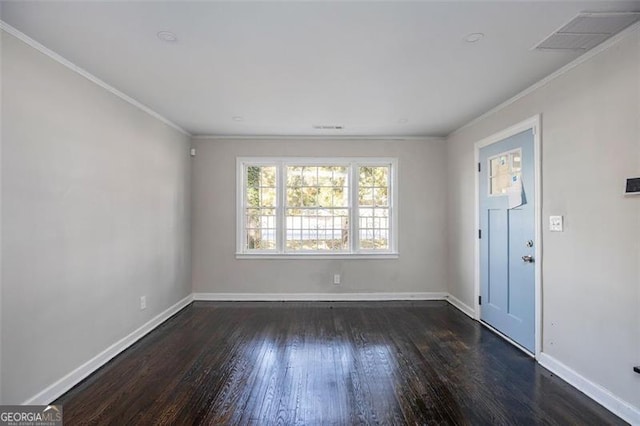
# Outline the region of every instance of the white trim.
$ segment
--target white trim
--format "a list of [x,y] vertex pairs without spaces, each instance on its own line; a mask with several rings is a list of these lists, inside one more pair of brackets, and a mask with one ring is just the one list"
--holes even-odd
[[127,95],[80,67],[76,65],[50,49],[3,21],[0,19],[0,29],[17,38],[31,47],[46,55],[57,62],[87,79],[111,93],[174,129],[187,136],[193,136],[189,132],[140,102]]
[[235,230],[236,246],[236,253],[244,246],[245,231],[244,233],[244,223],[243,200],[246,198],[244,180],[244,166],[239,156],[236,159],[236,197],[235,204],[236,208],[235,212],[236,226]]
[[[285,208],[287,199],[286,186],[286,169],[284,165],[278,165],[276,168],[276,194],[277,198],[276,211],[276,250],[281,254],[285,254],[286,238],[286,219]],[[237,248],[239,250],[244,250],[247,239],[246,230],[243,225],[242,233],[243,235],[243,244]],[[240,213],[244,224],[244,213],[245,211],[244,206]],[[246,195],[243,195],[241,202],[246,203]],[[246,187],[246,182],[243,181],[243,186],[242,191],[245,191]],[[246,175],[246,171],[243,171],[243,180]]]
[[[349,236],[348,234],[349,251],[353,254],[355,254],[360,243],[359,228],[359,174],[355,165],[349,164],[348,185],[348,194],[349,192],[348,206]],[[391,185],[390,190],[393,196],[396,191]],[[395,249],[395,245],[391,243],[390,246],[391,251]],[[388,210],[391,215],[392,212],[391,207],[390,205]],[[390,181],[388,184],[392,184]],[[393,241],[391,238],[390,242]]]
[[[542,351],[542,256],[542,213],[541,162],[541,115],[538,114],[479,141],[474,144],[474,169],[479,160],[480,149],[532,128],[534,137],[534,186],[535,222],[535,239],[536,243],[534,247],[535,271],[535,354],[537,358]],[[475,319],[480,321],[480,307],[478,300],[480,293],[480,242],[476,235],[474,247],[474,301]],[[475,201],[474,199],[475,232],[480,229],[479,204],[479,173],[475,171],[474,181]]]
[[486,112],[482,114],[448,134],[447,139],[463,130],[472,126],[482,121],[507,107],[542,87],[576,67],[611,47],[631,34],[640,28],[640,22],[637,22],[588,51],[569,63],[552,73],[505,101]]
[[446,300],[448,295],[446,292],[412,292],[390,293],[372,292],[370,293],[193,293],[193,297],[194,301],[397,301],[420,300]]
[[240,156],[235,159],[243,163],[262,165],[274,165],[278,163],[285,165],[294,165],[333,166],[339,166],[348,163],[357,163],[357,165],[388,165],[392,163],[395,165],[397,161],[397,157],[371,157],[355,156],[351,157],[347,156],[325,156],[311,157],[289,156],[267,156]]
[[[398,202],[398,159],[394,157],[319,157],[273,156],[246,157],[238,156],[236,160],[236,259],[275,259],[280,258],[295,259],[300,258],[307,259],[314,258],[337,259],[360,258],[365,259],[398,258],[398,219],[399,215]],[[348,206],[342,209],[349,211],[350,236],[348,250],[334,251],[287,251],[285,246],[286,234],[286,168],[290,165],[344,166],[348,169],[348,187],[350,192]],[[389,220],[389,247],[385,250],[375,250],[359,249],[358,204],[358,168],[364,166],[384,166],[390,169],[388,180],[390,195],[388,208]],[[246,168],[256,166],[272,166],[276,168],[276,186],[277,200],[275,208],[276,214],[276,248],[263,250],[247,249],[246,225],[244,216],[246,199]]]
[[542,271],[543,257],[542,216],[542,157],[541,153],[542,145],[542,124],[541,115],[539,114],[532,118],[533,125],[534,143],[534,201],[536,205],[534,213],[535,241],[534,253],[535,285],[535,357],[539,356],[543,349],[543,342],[542,338],[543,332],[543,300],[542,296],[543,280]]
[[[443,292],[407,292],[405,293],[192,293],[164,311],[137,329],[43,390],[22,403],[23,405],[48,404],[55,400],[154,329],[194,301],[381,301],[444,300],[473,319],[473,309],[449,293]],[[603,387],[592,382],[546,353],[540,353],[537,358],[540,364],[624,420],[632,424],[640,424],[640,409],[621,399]],[[524,348],[512,342],[518,347],[528,353]]]
[[451,294],[447,294],[447,301],[453,306],[472,319],[475,320],[475,314],[474,309],[457,298]]
[[604,387],[593,382],[553,357],[548,354],[543,352],[538,356],[538,362],[547,369],[610,411],[632,425],[640,425],[640,408],[634,406],[630,403],[623,400]]
[[386,253],[356,253],[352,254],[346,253],[341,254],[321,253],[309,253],[305,254],[289,253],[274,254],[264,253],[249,254],[245,253],[236,253],[235,258],[240,260],[255,259],[278,259],[282,260],[303,259],[305,260],[350,259],[356,260],[361,259],[399,259],[399,253]]
[[143,337],[152,331],[161,324],[187,306],[193,301],[193,295],[190,294],[153,318],[143,325],[107,348],[86,362],[64,376],[35,395],[24,401],[22,405],[44,405],[49,404],[79,383],[91,374]]
[[327,140],[356,141],[369,140],[392,141],[445,141],[446,137],[442,136],[405,136],[393,135],[385,136],[369,135],[371,136],[363,135],[340,136],[334,135],[211,135],[202,134],[198,135],[193,135],[191,139],[198,140],[210,140],[214,141],[223,140],[275,140],[285,140],[308,141]]

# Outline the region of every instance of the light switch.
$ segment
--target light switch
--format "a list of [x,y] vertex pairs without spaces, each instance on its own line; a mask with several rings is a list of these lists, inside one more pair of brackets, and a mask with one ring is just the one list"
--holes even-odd
[[563,216],[550,216],[549,219],[549,230],[552,232],[563,232]]

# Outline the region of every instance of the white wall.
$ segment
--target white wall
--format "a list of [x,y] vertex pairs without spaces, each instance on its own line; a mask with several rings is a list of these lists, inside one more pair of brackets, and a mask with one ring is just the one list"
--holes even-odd
[[[197,150],[193,168],[193,292],[218,293],[363,293],[382,292],[395,293],[446,292],[446,228],[444,176],[444,141],[440,139],[393,141],[369,140],[205,140],[193,139],[193,145]],[[399,204],[399,258],[386,260],[235,260],[236,242],[236,196],[235,169],[237,156],[380,156],[398,158]],[[334,273],[342,273],[342,284],[338,287],[332,284]]]
[[620,398],[640,409],[640,375],[633,373],[632,366],[640,363],[640,197],[623,197],[625,178],[640,176],[640,31],[636,30],[632,35],[505,108],[472,125],[450,135],[447,141],[449,240],[449,290],[455,296],[472,307],[474,276],[474,172],[474,142],[536,114],[542,113],[542,145],[543,225],[547,224],[549,215],[564,215],[565,233],[551,233],[543,227],[543,351],[591,381],[607,389]]
[[[2,33],[2,255],[2,403],[20,403],[42,390],[181,299],[190,294],[190,163],[188,138],[6,33]],[[140,295],[147,295],[147,310],[139,310]]]

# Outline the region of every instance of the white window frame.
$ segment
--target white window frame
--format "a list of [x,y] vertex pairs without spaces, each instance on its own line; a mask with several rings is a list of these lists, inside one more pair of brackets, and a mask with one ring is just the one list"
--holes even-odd
[[[338,259],[342,258],[385,259],[398,258],[398,181],[397,176],[398,158],[374,157],[237,157],[236,165],[236,258],[241,259]],[[349,251],[303,251],[287,252],[285,248],[286,231],[285,226],[286,180],[286,167],[293,166],[347,166],[349,183],[349,206],[345,209],[349,210]],[[277,194],[276,211],[276,249],[266,250],[246,249],[245,244],[246,238],[245,219],[244,215],[246,198],[246,169],[250,166],[276,166],[276,190]],[[364,166],[390,166],[389,181],[389,248],[385,250],[359,250],[359,213],[358,209],[359,179],[358,168]]]

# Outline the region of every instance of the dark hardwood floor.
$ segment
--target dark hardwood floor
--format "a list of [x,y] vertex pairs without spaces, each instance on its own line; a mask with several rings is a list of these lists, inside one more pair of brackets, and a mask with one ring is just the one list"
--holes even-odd
[[444,302],[275,302],[271,303],[225,302],[195,302],[155,330],[55,402],[64,406],[65,424],[112,424],[116,425],[159,424],[195,425],[200,424],[336,424],[459,424],[514,425],[537,424],[625,424],[621,420],[537,364],[524,354]]

